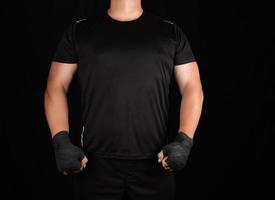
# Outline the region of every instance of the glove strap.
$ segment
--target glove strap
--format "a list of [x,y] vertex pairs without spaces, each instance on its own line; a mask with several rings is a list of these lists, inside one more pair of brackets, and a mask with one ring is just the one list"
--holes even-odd
[[53,146],[57,148],[60,144],[66,143],[70,143],[69,132],[67,130],[63,130],[58,132],[57,132],[52,139],[52,142]]
[[189,146],[192,147],[193,143],[193,139],[188,136],[187,134],[182,131],[179,131],[177,136],[175,137],[175,141],[179,142],[180,143],[184,143]]

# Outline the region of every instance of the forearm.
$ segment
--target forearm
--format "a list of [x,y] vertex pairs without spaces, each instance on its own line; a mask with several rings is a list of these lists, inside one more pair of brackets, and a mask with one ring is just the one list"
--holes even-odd
[[44,104],[46,117],[50,130],[52,137],[58,132],[62,130],[66,130],[69,131],[68,112],[67,98],[66,91],[60,87],[57,88],[49,87],[45,90],[44,99]]
[[[180,91],[182,96],[180,108],[180,120],[178,133],[173,141],[167,144],[162,148],[163,156],[168,158],[165,161],[166,164],[163,164],[164,168],[166,165],[166,169],[179,170],[183,169],[186,164],[193,145],[193,138],[196,128],[198,124],[201,113],[203,100],[203,93],[199,86],[195,86],[191,87],[190,85],[185,85]],[[168,168],[167,167],[168,164]]]
[[180,114],[179,131],[181,131],[185,133],[191,138],[194,136],[201,114],[203,102],[203,93],[202,89],[194,88],[188,88],[186,89],[185,89],[182,95],[180,109]]

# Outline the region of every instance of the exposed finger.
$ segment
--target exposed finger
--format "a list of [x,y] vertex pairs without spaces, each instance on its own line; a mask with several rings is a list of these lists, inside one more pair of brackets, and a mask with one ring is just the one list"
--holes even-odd
[[173,170],[169,165],[167,161],[168,157],[167,158],[166,160],[165,158],[166,168],[168,171],[173,171]]
[[85,156],[82,160],[81,162],[83,167],[85,168],[88,161],[87,157]]
[[69,174],[65,171],[61,172],[64,174],[62,175],[67,175]]
[[170,168],[166,166],[164,167],[163,168],[167,171],[169,171]]
[[161,150],[158,154],[158,162],[161,162],[163,160],[164,154],[163,156],[163,151]]
[[174,170],[170,168],[166,169],[170,172]]
[[168,157],[167,156],[163,158],[162,163],[163,168],[164,167],[168,167],[168,163],[167,165],[166,161]]
[[[167,165],[165,165],[165,168],[167,169],[171,168]],[[167,163],[166,162],[166,164],[167,164]]]
[[166,166],[167,171],[168,170],[172,170],[173,169],[168,166]]

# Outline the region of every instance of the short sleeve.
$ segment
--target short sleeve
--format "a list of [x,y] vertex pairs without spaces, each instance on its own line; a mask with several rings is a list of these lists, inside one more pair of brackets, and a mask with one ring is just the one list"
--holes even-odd
[[66,63],[76,63],[78,62],[78,58],[75,43],[75,22],[72,22],[64,31],[62,36],[58,43],[58,44],[55,50],[54,54],[52,58],[52,61],[54,61]]
[[174,23],[175,36],[176,40],[176,46],[174,58],[174,65],[185,64],[189,62],[196,61],[189,42],[187,38],[185,33],[183,31],[178,25]]

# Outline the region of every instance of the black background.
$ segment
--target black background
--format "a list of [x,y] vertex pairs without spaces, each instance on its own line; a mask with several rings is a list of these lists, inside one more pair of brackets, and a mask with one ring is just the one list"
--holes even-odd
[[[244,198],[273,199],[267,195],[273,195],[272,176],[274,156],[272,152],[273,141],[271,137],[274,132],[274,122],[270,115],[274,112],[274,83],[272,71],[274,64],[274,16],[271,4],[261,1],[255,3],[240,1],[215,1],[193,0],[187,1],[165,0],[143,0],[143,8],[156,14],[176,22],[183,28],[191,43],[194,53],[197,58],[200,69],[205,98],[202,116],[195,137],[195,144],[190,156],[188,164],[184,170],[176,175],[178,186],[177,199],[229,199]],[[72,20],[90,17],[107,9],[109,4],[108,0],[80,1],[74,0],[40,1],[13,1],[4,5],[4,15],[1,28],[2,36],[1,97],[1,168],[2,195],[8,195],[4,199],[62,199],[71,200],[71,177],[61,175],[56,171],[51,142],[50,132],[46,123],[43,104],[43,97],[50,65],[51,57],[64,29]],[[70,109],[70,125],[75,140],[79,135],[79,115],[77,81],[74,80],[68,96]],[[178,90],[172,92],[173,98],[171,131],[176,130],[178,121]]]

